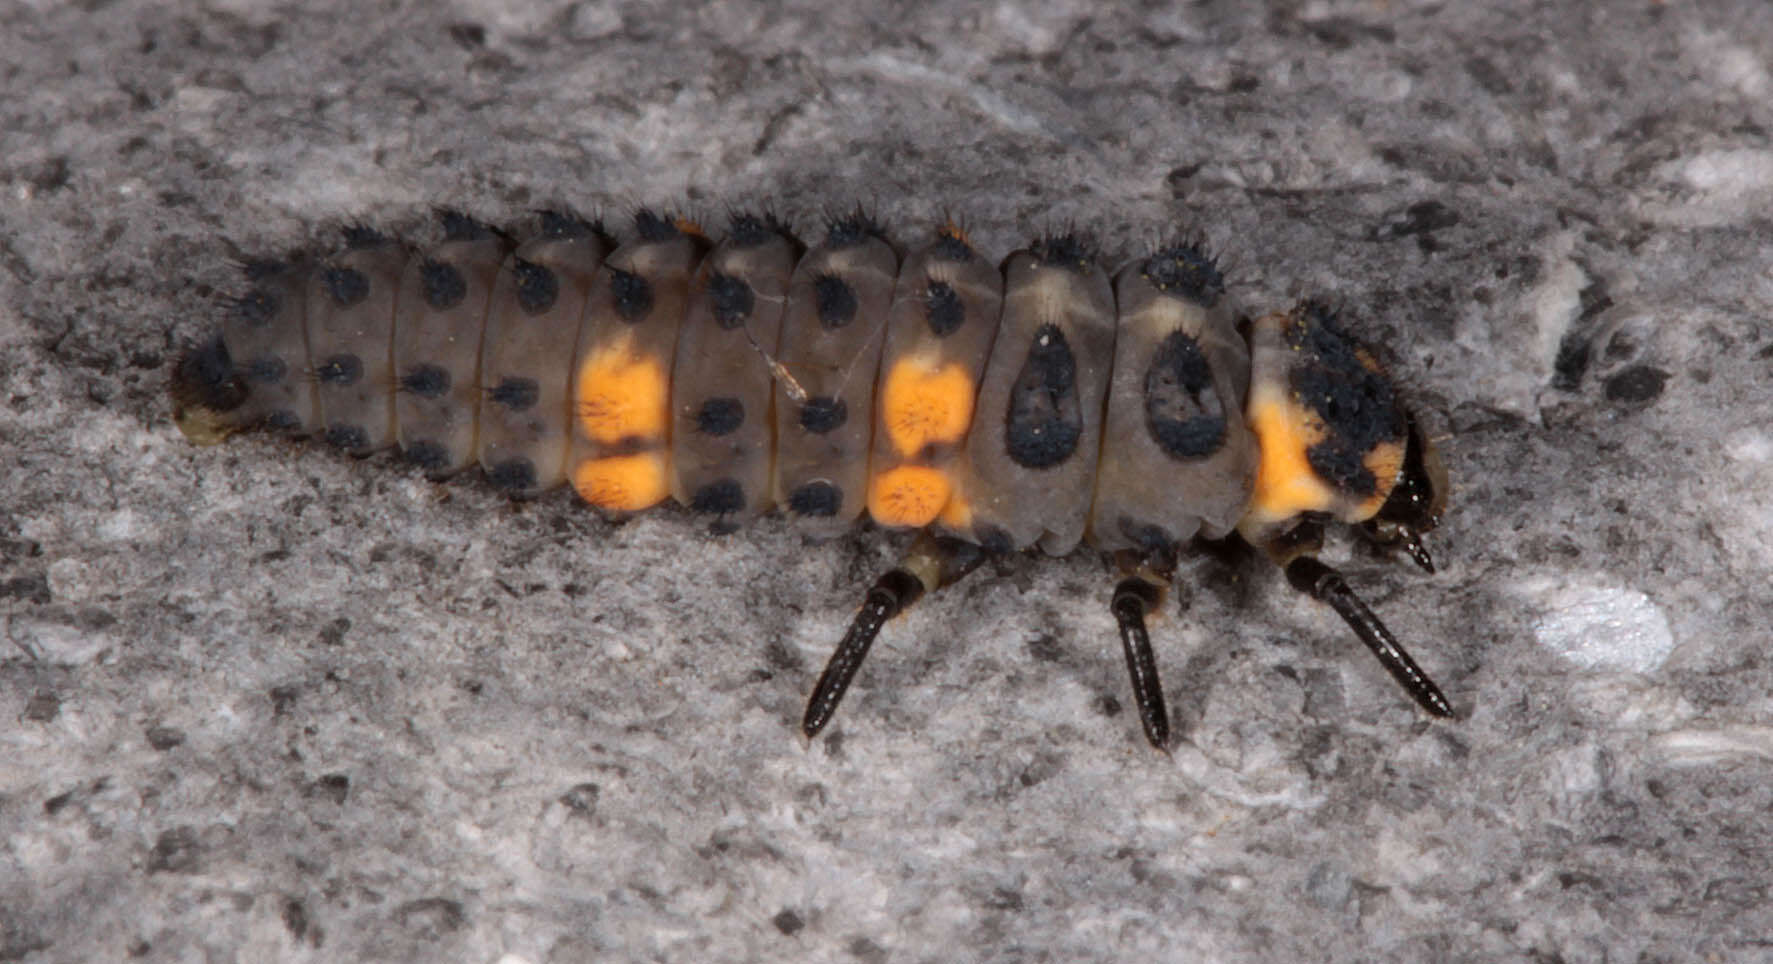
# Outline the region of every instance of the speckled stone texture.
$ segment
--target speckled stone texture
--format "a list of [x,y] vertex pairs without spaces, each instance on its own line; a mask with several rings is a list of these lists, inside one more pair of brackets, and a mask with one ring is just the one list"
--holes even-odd
[[[1105,3],[291,3],[14,0],[0,14],[0,961],[1216,961],[1751,961],[1773,959],[1773,667],[1768,658],[1773,558],[1773,19],[1763,1]],[[997,257],[1041,231],[1076,226],[1098,235],[1111,264],[1178,232],[1221,253],[1243,311],[1325,297],[1389,357],[1448,455],[1456,486],[1432,578],[1339,540],[1330,553],[1450,694],[1464,719],[1430,723],[1330,613],[1296,594],[1261,560],[1191,556],[1155,633],[1181,739],[1167,758],[1143,745],[1106,603],[1113,577],[1096,558],[1013,559],[925,602],[890,627],[830,732],[808,746],[794,728],[812,680],[870,580],[906,541],[868,530],[819,544],[776,517],[721,539],[671,509],[613,527],[564,495],[513,507],[471,478],[434,486],[386,456],[361,461],[257,436],[199,450],[172,429],[163,384],[175,352],[213,327],[244,257],[334,246],[339,226],[362,222],[423,239],[438,204],[505,224],[557,203],[617,219],[638,202],[683,202],[717,222],[730,204],[765,204],[811,235],[822,212],[865,203],[911,242],[949,210]]]

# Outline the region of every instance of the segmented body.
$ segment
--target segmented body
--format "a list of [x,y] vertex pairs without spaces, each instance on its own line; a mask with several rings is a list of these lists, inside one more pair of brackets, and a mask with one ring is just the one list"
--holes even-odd
[[[436,478],[479,465],[496,488],[523,498],[569,483],[585,501],[612,516],[638,512],[673,498],[723,531],[774,507],[825,532],[850,526],[865,513],[883,527],[921,528],[999,554],[1034,547],[1062,555],[1082,544],[1131,557],[1161,589],[1181,543],[1240,531],[1285,565],[1313,549],[1299,527],[1325,517],[1358,524],[1382,518],[1410,455],[1424,446],[1380,367],[1323,312],[1306,307],[1256,320],[1246,341],[1224,303],[1222,278],[1198,248],[1178,243],[1131,262],[1111,281],[1090,249],[1070,236],[1043,238],[994,267],[951,225],[904,258],[867,217],[839,218],[809,251],[771,219],[741,215],[717,244],[690,223],[642,211],[620,245],[580,219],[545,214],[535,235],[517,247],[465,217],[445,216],[446,240],[420,254],[366,231],[350,234],[345,250],[320,262],[250,268],[251,287],[213,339],[184,356],[172,382],[182,430],[200,442],[256,425],[325,441],[356,456],[395,447]],[[913,569],[922,592],[946,581],[934,555]],[[1394,543],[1430,526],[1433,513],[1384,530]]]

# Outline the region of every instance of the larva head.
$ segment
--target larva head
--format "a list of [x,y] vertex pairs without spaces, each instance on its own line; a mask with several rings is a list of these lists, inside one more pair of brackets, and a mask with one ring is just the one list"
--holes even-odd
[[1449,483],[1445,467],[1438,452],[1413,417],[1406,416],[1408,431],[1404,460],[1397,481],[1384,504],[1374,516],[1362,524],[1362,528],[1375,543],[1389,547],[1401,546],[1419,566],[1429,573],[1434,573],[1434,564],[1420,537],[1438,525],[1446,504]]
[[180,358],[172,372],[169,389],[173,403],[175,425],[191,442],[201,445],[217,444],[242,427],[236,414],[246,400],[248,392],[245,381],[235,367],[222,337],[218,334],[186,351]]

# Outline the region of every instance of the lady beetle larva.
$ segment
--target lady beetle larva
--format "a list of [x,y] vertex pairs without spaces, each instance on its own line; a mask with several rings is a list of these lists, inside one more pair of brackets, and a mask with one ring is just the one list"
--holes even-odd
[[861,213],[834,218],[810,251],[772,218],[738,214],[718,245],[688,221],[642,210],[623,244],[578,217],[544,213],[533,236],[513,250],[503,236],[462,215],[443,215],[443,242],[419,255],[371,231],[348,231],[345,250],[323,261],[251,265],[248,288],[214,336],[182,356],[170,380],[178,427],[201,445],[250,426],[317,438],[359,457],[394,446],[436,479],[478,464],[494,487],[522,499],[568,483],[600,512],[621,517],[673,499],[724,532],[774,506],[826,533],[852,525],[865,513],[879,526],[922,530],[899,565],[877,579],[810,696],[801,731],[812,738],[828,723],[884,623],[926,594],[961,579],[989,556],[1032,549],[1063,556],[1083,544],[1112,556],[1121,573],[1111,599],[1144,732],[1155,748],[1168,744],[1168,719],[1145,619],[1170,585],[1183,544],[1239,536],[1266,551],[1294,587],[1332,606],[1422,708],[1450,718],[1451,704],[1335,570],[1318,559],[1326,522],[1350,523],[1381,547],[1400,547],[1432,573],[1421,535],[1436,526],[1448,485],[1438,457],[1380,365],[1319,305],[1260,317],[1241,335],[1215,265],[1195,244],[1168,244],[1108,278],[1091,247],[1069,234],[1041,239],[994,268],[952,222],[903,260],[877,224]]

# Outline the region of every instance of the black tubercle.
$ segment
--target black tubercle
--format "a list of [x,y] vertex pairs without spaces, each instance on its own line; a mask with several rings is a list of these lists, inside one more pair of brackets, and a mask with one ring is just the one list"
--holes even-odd
[[742,426],[745,416],[744,404],[736,397],[716,397],[705,400],[698,410],[696,418],[698,430],[705,434],[718,437],[730,434]]
[[421,262],[419,270],[422,291],[427,304],[437,310],[447,310],[460,305],[466,296],[467,286],[465,278],[454,265],[430,257]]
[[788,229],[771,215],[745,212],[735,214],[731,217],[726,242],[734,247],[742,249],[761,245],[776,239],[789,236]]
[[365,448],[369,444],[367,432],[360,426],[345,424],[328,425],[323,437],[327,444],[345,451],[352,451]]
[[509,493],[518,493],[534,488],[537,483],[537,474],[533,463],[525,458],[517,457],[500,462],[486,468],[488,482],[497,490]]
[[820,275],[813,283],[818,316],[821,326],[828,330],[844,327],[854,319],[859,309],[858,299],[852,286],[842,278],[834,275]]
[[235,301],[232,307],[236,316],[252,324],[261,325],[270,322],[277,314],[281,308],[281,299],[275,290],[263,287],[254,287]]
[[810,433],[821,436],[842,426],[847,419],[847,406],[843,399],[826,396],[811,398],[801,406],[798,420],[801,427]]
[[362,360],[356,355],[345,353],[331,356],[321,362],[315,369],[316,379],[323,384],[339,386],[349,386],[355,384],[361,379],[363,372]]
[[437,217],[443,229],[446,241],[459,242],[486,240],[497,236],[493,229],[463,212],[449,209],[445,209],[437,211]]
[[925,289],[925,316],[930,331],[938,337],[944,337],[958,330],[966,320],[965,305],[950,284],[933,279]]
[[418,440],[404,446],[404,456],[408,462],[428,472],[436,472],[446,467],[449,463],[449,456],[446,448],[440,443],[430,440]]
[[375,229],[361,225],[354,225],[344,229],[342,233],[347,248],[355,250],[372,249],[390,243],[390,238]]
[[743,325],[753,311],[755,300],[751,286],[742,279],[716,272],[709,281],[708,292],[714,320],[720,328],[728,330],[735,329]]
[[420,364],[414,366],[401,376],[399,383],[400,390],[420,397],[433,399],[441,397],[449,391],[451,379],[448,371],[440,366],[429,364]]
[[669,215],[663,215],[650,209],[644,208],[636,212],[634,219],[635,230],[641,240],[649,242],[663,242],[673,240],[681,236],[682,232],[678,226],[676,218]]
[[339,266],[328,266],[322,270],[322,281],[331,298],[339,307],[350,307],[360,303],[368,297],[370,290],[370,283],[368,277],[354,268]]
[[936,260],[954,263],[964,263],[973,260],[977,255],[960,228],[952,224],[948,224],[938,231],[937,237],[931,249],[931,256]]
[[600,226],[595,222],[587,220],[575,214],[556,210],[544,210],[538,213],[539,227],[539,237],[551,240],[567,240],[590,237],[602,233]]
[[1030,246],[1029,252],[1044,265],[1080,273],[1088,272],[1095,264],[1096,251],[1093,244],[1081,236],[1071,233],[1045,237]]
[[494,403],[502,405],[513,411],[524,411],[535,405],[539,398],[539,386],[534,379],[512,376],[507,376],[495,386],[488,390],[488,399]]
[[1228,428],[1224,409],[1213,384],[1211,370],[1195,339],[1181,331],[1174,331],[1160,344],[1147,371],[1143,388],[1147,430],[1152,438],[1167,455],[1180,460],[1191,460],[1213,455],[1224,443]]
[[696,513],[723,515],[738,512],[745,507],[745,496],[743,486],[736,480],[729,478],[723,478],[702,486],[691,496],[690,509]]
[[554,271],[545,265],[518,257],[513,259],[513,268],[516,278],[516,293],[520,307],[528,314],[533,315],[545,312],[555,304],[559,293],[559,280]]
[[817,481],[803,484],[790,493],[788,499],[788,509],[796,515],[811,517],[830,517],[835,515],[841,507],[843,498],[841,489],[829,482]]
[[1081,406],[1076,383],[1076,363],[1063,332],[1055,325],[1047,324],[1037,330],[1022,369],[1011,389],[1006,415],[1005,441],[1008,457],[1023,467],[1037,469],[1054,467],[1066,461],[1077,448],[1083,429]]
[[643,320],[650,314],[653,303],[653,296],[650,284],[643,276],[619,269],[611,268],[610,293],[613,306],[624,321],[632,323]]
[[859,208],[850,213],[828,219],[824,244],[830,249],[840,249],[859,245],[871,239],[886,241],[886,229],[867,213]]
[[1154,288],[1171,296],[1191,300],[1208,307],[1215,305],[1225,292],[1224,280],[1215,260],[1206,254],[1199,245],[1179,241],[1165,247],[1148,258],[1142,268],[1142,274]]

